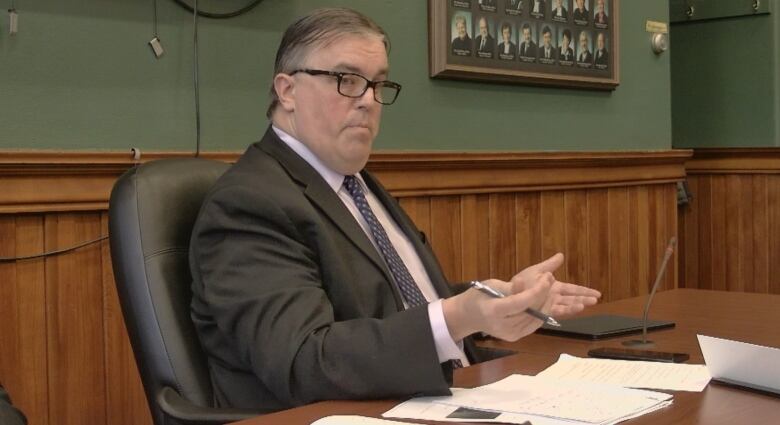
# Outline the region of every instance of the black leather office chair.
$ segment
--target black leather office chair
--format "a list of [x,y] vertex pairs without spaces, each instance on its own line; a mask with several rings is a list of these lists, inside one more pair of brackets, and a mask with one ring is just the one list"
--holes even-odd
[[133,168],[120,177],[112,190],[109,211],[109,233],[113,268],[123,315],[154,422],[158,425],[187,424],[218,424],[253,417],[258,413],[243,410],[214,408],[214,398],[206,360],[190,317],[191,283],[188,254],[191,231],[205,195],[216,180],[228,167],[226,163],[196,158],[156,160]]

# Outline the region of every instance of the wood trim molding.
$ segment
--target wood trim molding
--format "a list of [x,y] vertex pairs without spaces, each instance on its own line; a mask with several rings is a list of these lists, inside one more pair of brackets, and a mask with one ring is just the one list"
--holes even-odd
[[698,148],[693,151],[693,157],[686,164],[686,170],[690,174],[780,174],[780,148],[766,147],[768,148]]
[[[368,167],[394,195],[399,197],[412,196],[511,192],[628,186],[674,182],[685,178],[685,162],[691,158],[690,150],[669,150],[640,152],[555,152],[547,153],[487,152],[378,152],[372,155]],[[64,211],[98,211],[107,209],[109,194],[116,179],[135,164],[158,159],[193,156],[185,152],[162,152],[144,153],[141,161],[134,161],[130,153],[113,152],[0,151],[0,187],[13,189],[0,191],[0,213],[18,213]],[[202,157],[229,162],[238,159],[240,152],[207,152]]]

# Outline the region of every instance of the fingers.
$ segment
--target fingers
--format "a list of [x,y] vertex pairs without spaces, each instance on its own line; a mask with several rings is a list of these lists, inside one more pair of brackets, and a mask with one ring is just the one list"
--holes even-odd
[[564,262],[564,255],[561,253],[557,253],[546,260],[540,263],[535,266],[539,272],[547,272],[552,273],[556,271]]
[[597,290],[579,285],[563,282],[557,282],[554,292],[563,295],[570,296],[580,296],[593,297],[597,299],[601,297],[601,293]]
[[540,276],[539,283],[526,290],[495,301],[493,304],[493,313],[502,317],[507,317],[519,314],[523,312],[529,307],[538,308],[545,304],[548,298],[554,279],[551,274],[547,273]]

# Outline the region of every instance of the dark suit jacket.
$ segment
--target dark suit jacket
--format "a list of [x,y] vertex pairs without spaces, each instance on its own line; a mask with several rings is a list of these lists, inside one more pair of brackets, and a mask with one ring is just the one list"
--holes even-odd
[[507,6],[507,9],[514,10],[522,10],[522,6],[523,6],[522,0],[510,0]]
[[593,56],[591,52],[587,50],[579,53],[577,58],[578,62],[583,63],[592,63],[593,61]]
[[583,9],[582,12],[579,8],[575,8],[573,14],[573,18],[574,20],[587,21],[589,20],[589,13],[587,9]]
[[[513,42],[509,42],[509,52],[508,54],[514,55],[518,52],[516,50],[516,46]],[[505,50],[505,43],[503,42],[498,45],[497,52],[497,54],[504,54]]]
[[573,61],[575,60],[574,53],[573,49],[571,47],[567,48],[564,51],[564,47],[560,47],[560,57],[559,55],[560,60],[565,61]]
[[594,17],[594,22],[596,23],[603,24],[607,24],[608,22],[608,18],[606,14],[604,13],[596,13]]
[[452,42],[452,49],[455,50],[466,50],[471,51],[472,47],[471,42],[471,38],[467,36],[466,37],[462,39],[459,37],[455,37],[455,38]]
[[[518,52],[519,55],[527,57],[536,57],[537,53],[537,44],[532,41],[526,43],[524,40],[520,45]],[[525,48],[527,44],[527,49]]]
[[[609,54],[607,50],[606,49],[602,51],[598,50],[597,49],[595,56],[595,64],[600,65],[608,65],[609,58]],[[601,55],[599,55],[599,52],[601,52]]]
[[475,39],[475,43],[474,45],[478,52],[489,53],[493,53],[495,48],[495,40],[492,36],[488,35],[486,38],[485,46],[481,50],[480,48],[482,41],[482,36],[480,33]]
[[1,385],[0,387],[0,424],[5,425],[22,425],[27,424],[26,417],[12,405],[10,398]]
[[[561,17],[565,19],[568,17],[568,10],[564,7],[562,7],[561,10]],[[553,8],[551,12],[551,17],[557,17],[558,8]]]
[[[417,394],[448,395],[452,367],[439,364],[426,305],[404,310],[401,298],[383,261],[364,231],[324,179],[269,129],[261,141],[250,146],[234,166],[221,177],[207,196],[194,228],[190,251],[193,286],[192,317],[207,356],[217,405],[278,410],[326,399],[400,398]],[[363,171],[364,180],[411,241],[440,296],[450,296],[450,288],[427,242],[398,204],[369,173]],[[467,338],[464,346],[471,361],[484,360]]]
[[[557,59],[557,57],[558,49],[551,47],[550,50],[550,58],[548,59]],[[541,58],[546,58],[545,55],[545,50],[544,46],[540,46],[538,50],[540,59]]]

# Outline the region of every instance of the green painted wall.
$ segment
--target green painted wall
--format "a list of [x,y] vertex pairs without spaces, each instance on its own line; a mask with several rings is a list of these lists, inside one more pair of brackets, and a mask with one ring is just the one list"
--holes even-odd
[[677,148],[708,147],[763,147],[780,145],[780,133],[777,126],[780,121],[780,18],[777,1],[772,0],[772,14],[673,24],[671,30],[671,50],[673,145]]
[[[380,149],[456,150],[623,150],[670,149],[671,133],[669,55],[652,55],[644,25],[647,19],[667,21],[667,1],[621,1],[621,84],[615,93],[435,80],[427,77],[427,0],[266,0],[250,14],[226,21],[200,20],[203,150],[237,150],[258,139],[267,125],[264,113],[274,54],[284,27],[296,17],[317,6],[347,5],[373,16],[390,34],[394,46],[390,56],[393,78],[405,85],[400,101],[385,110],[383,129],[376,146]],[[155,61],[146,43],[151,37],[152,0],[17,0],[20,15],[20,33],[9,38],[3,25],[0,31],[0,149],[99,149],[122,150],[135,145],[143,150],[188,150],[194,146],[194,115],[192,77],[192,18],[169,0],[159,0],[160,36],[168,55]],[[202,8],[241,4],[247,0],[201,0]]]

